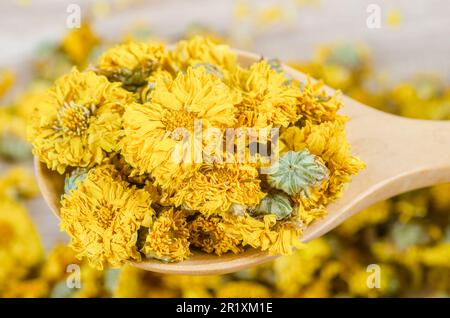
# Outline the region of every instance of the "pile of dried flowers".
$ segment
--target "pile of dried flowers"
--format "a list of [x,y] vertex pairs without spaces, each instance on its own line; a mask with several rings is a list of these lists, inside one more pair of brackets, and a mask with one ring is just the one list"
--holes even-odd
[[[447,215],[450,208],[450,183],[402,195],[388,201],[381,202],[351,218],[331,233],[310,243],[292,255],[281,257],[270,263],[232,274],[217,276],[189,276],[165,275],[143,271],[131,266],[100,271],[90,268],[87,261],[78,261],[70,248],[58,244],[46,258],[42,253],[33,253],[34,257],[24,261],[16,251],[28,248],[41,252],[43,248],[29,217],[24,214],[24,200],[36,192],[36,184],[21,170],[15,169],[0,178],[0,203],[10,208],[0,215],[0,228],[26,228],[27,236],[13,235],[0,246],[0,297],[216,297],[308,297],[395,296],[448,297],[450,293],[450,220]],[[375,106],[383,110],[411,117],[449,119],[450,85],[431,76],[422,76],[398,84],[393,87],[384,85],[382,91],[372,91],[366,84],[375,78],[367,50],[359,46],[344,44],[322,46],[312,61],[291,64],[337,88],[368,105]],[[45,61],[39,60],[35,81],[22,97],[2,108],[7,116],[0,116],[0,131],[8,142],[13,127],[19,139],[24,133],[22,129],[26,111],[42,94],[42,81],[49,70],[60,74],[70,70],[70,63],[60,68],[52,64],[60,59],[53,58]],[[380,288],[367,288],[368,264],[379,264],[381,269]],[[67,280],[72,273],[67,273],[67,267],[79,264],[82,277],[81,288],[69,288]],[[48,55],[66,54],[58,45]],[[71,34],[67,37],[76,42],[84,37]],[[90,42],[84,41],[67,47],[76,48]],[[6,159],[19,160],[9,152]],[[356,58],[357,62],[349,64],[347,60]],[[50,77],[44,80],[49,82],[54,80]],[[10,209],[12,201],[16,208]]]
[[[143,256],[168,261],[181,261],[190,257],[192,247],[219,255],[228,252],[240,253],[246,245],[273,253],[290,254],[305,226],[326,214],[326,205],[339,196],[344,186],[364,165],[360,160],[351,155],[344,128],[347,118],[336,113],[342,105],[338,96],[327,96],[320,83],[299,83],[285,74],[277,61],[263,59],[247,67],[238,66],[236,54],[227,46],[202,37],[194,37],[187,41],[181,41],[170,51],[163,44],[130,42],[113,47],[101,55],[95,64],[82,71],[75,69],[59,78],[36,106],[27,132],[34,154],[51,169],[65,175],[66,184],[61,203],[61,228],[71,236],[71,245],[79,257],[86,257],[95,268],[102,268],[107,264],[117,267],[128,261],[141,261]],[[263,153],[254,150],[254,145],[271,151]],[[279,142],[271,138],[274,131],[279,134]]]

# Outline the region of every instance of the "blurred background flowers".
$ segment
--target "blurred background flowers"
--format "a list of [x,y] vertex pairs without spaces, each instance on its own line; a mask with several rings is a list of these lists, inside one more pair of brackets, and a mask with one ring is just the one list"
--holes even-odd
[[[32,107],[55,78],[68,71],[74,65],[84,68],[110,44],[135,39],[143,41],[157,39],[169,43],[198,34],[206,35],[235,47],[254,51],[270,58],[278,58],[362,102],[385,111],[412,118],[449,120],[450,116],[450,46],[444,40],[450,33],[450,4],[443,0],[419,1],[403,0],[381,1],[284,0],[280,1],[258,0],[211,1],[203,0],[134,0],[88,1],[10,0],[0,4],[0,155],[0,296],[5,297],[370,297],[391,296],[448,297],[450,293],[450,183],[404,194],[388,201],[381,202],[358,214],[324,237],[311,242],[293,255],[279,258],[268,264],[236,273],[219,276],[183,276],[155,274],[127,266],[122,269],[95,270],[75,258],[72,251],[64,245],[67,239],[58,229],[57,221],[40,197],[32,172],[32,156],[25,135],[28,116]],[[81,28],[67,28],[69,4],[78,4],[81,10]],[[81,288],[69,288],[67,268],[72,263],[81,267]],[[378,264],[381,276],[379,288],[370,288],[367,282],[369,264]],[[380,28],[369,28],[366,22],[372,11],[367,12],[369,4],[376,4],[380,10]]]

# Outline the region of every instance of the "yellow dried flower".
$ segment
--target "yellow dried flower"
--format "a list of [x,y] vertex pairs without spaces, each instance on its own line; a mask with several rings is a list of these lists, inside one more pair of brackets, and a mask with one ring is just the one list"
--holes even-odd
[[178,42],[175,49],[169,53],[168,64],[169,69],[175,74],[179,72],[200,64],[209,64],[218,67],[221,72],[230,71],[235,70],[237,59],[236,54],[232,52],[228,45],[217,43],[208,37],[195,36],[187,40],[185,40]]
[[[125,160],[142,173],[151,173],[155,178],[156,183],[165,188],[172,184],[175,176],[181,176],[181,164],[177,161],[187,161],[188,166],[193,162],[194,154],[194,129],[196,120],[201,120],[203,127],[225,128],[234,125],[234,110],[230,91],[227,86],[211,74],[207,74],[203,68],[189,68],[186,74],[179,73],[176,78],[168,83],[161,81],[157,83],[156,87],[151,93],[151,102],[143,105],[130,106],[126,111],[124,117],[125,138],[123,152]],[[187,157],[192,159],[183,160]],[[185,136],[186,131],[189,135]]]
[[337,117],[337,112],[342,106],[342,102],[338,99],[339,93],[329,97],[323,88],[323,83],[319,81],[317,82],[313,82],[308,78],[307,82],[300,85],[300,95],[298,99],[298,112],[301,117],[316,123],[327,121],[334,121]]
[[53,284],[63,279],[67,273],[66,272],[67,266],[71,264],[79,264],[80,262],[75,256],[73,250],[66,246],[67,245],[58,244],[54,246],[48,255],[46,260],[40,272],[41,277],[45,279],[49,283]]
[[78,187],[63,196],[61,211],[61,229],[65,230],[71,238],[70,246],[74,249],[78,257],[86,257],[91,265],[101,270],[107,263],[114,267],[119,266],[129,260],[138,261],[142,259],[137,249],[138,231],[143,227],[150,227],[153,213],[151,206],[150,195],[144,190],[133,187],[121,179],[113,166],[107,165],[91,169],[83,182],[78,183]]
[[88,58],[95,46],[99,44],[99,39],[93,31],[89,23],[83,23],[80,27],[72,30],[66,35],[62,41],[61,46],[62,51],[67,55],[74,64],[80,67],[86,66]]
[[26,140],[26,127],[27,123],[26,118],[29,114],[25,115],[26,111],[22,111],[20,100],[11,105],[0,107],[0,155],[7,160],[18,161],[23,161],[31,158],[31,148],[29,144]]
[[164,275],[161,277],[164,284],[167,288],[178,289],[197,289],[195,290],[204,289],[214,289],[219,288],[222,283],[222,276],[218,275],[204,275],[200,276],[190,275]]
[[[95,268],[102,268],[107,264],[117,267],[129,261],[141,261],[141,254],[164,261],[181,261],[191,256],[190,245],[209,253],[241,252],[247,245],[274,254],[291,254],[294,247],[301,247],[299,237],[307,225],[326,214],[326,205],[338,197],[344,186],[363,166],[362,162],[352,156],[345,135],[345,117],[336,114],[341,105],[338,96],[328,96],[320,83],[299,83],[286,74],[278,60],[261,60],[245,68],[238,66],[237,57],[228,46],[219,44],[208,38],[195,36],[167,51],[162,43],[137,43],[131,41],[108,50],[97,61],[94,71],[73,71],[59,79],[37,104],[36,115],[31,120],[28,137],[33,143],[35,154],[50,168],[62,174],[68,171],[63,201],[61,228],[68,232],[78,257],[86,257]],[[302,178],[301,173],[296,176],[298,185],[288,185],[282,177],[289,167],[264,175],[258,168],[267,167],[269,155],[254,152],[252,146],[274,145],[268,139],[255,142],[253,138],[262,135],[258,128],[281,128],[281,153],[281,161],[296,154],[310,169],[311,178]],[[353,51],[343,50],[329,58],[358,68]],[[194,288],[177,291],[177,295],[211,295],[209,290]],[[163,288],[141,291],[146,295],[167,295]],[[91,285],[79,295],[93,295],[100,291]],[[273,195],[272,200],[260,205],[267,194]],[[319,291],[327,282],[310,289]],[[245,140],[242,155],[240,141]]]
[[180,206],[189,210],[196,210],[205,215],[229,213],[233,203],[245,207],[253,207],[257,205],[265,195],[261,190],[260,185],[260,181],[257,169],[251,166],[242,164],[204,164],[188,178],[182,181],[180,185],[176,187],[175,193],[169,201],[176,206]]
[[157,258],[166,262],[170,262],[181,261],[188,258],[191,254],[189,247],[189,232],[186,219],[188,213],[170,208],[161,213],[153,223],[146,238],[144,246],[142,250],[147,257]]
[[12,71],[8,70],[0,70],[0,98],[4,96],[9,90],[13,84],[14,83],[15,77]]
[[0,286],[0,292],[10,284],[14,285],[16,281],[24,277],[43,260],[43,248],[36,230],[24,207],[19,203],[7,197],[1,196],[0,199]]
[[207,218],[201,215],[199,216],[189,223],[190,241],[192,246],[196,247],[207,253],[214,253],[220,256],[225,253],[230,251],[234,253],[240,253],[243,249],[239,240],[229,234],[226,230],[223,222],[220,217],[214,216]]
[[30,199],[37,196],[39,194],[39,190],[33,173],[27,169],[20,166],[16,166],[9,169],[0,179],[0,197],[3,197],[5,195],[12,199]]
[[368,280],[371,273],[367,271],[365,267],[354,266],[351,270],[344,272],[349,289],[352,295],[358,296],[369,297],[375,297],[381,295],[387,296],[396,291],[398,287],[398,283],[394,269],[389,265],[385,264],[381,264],[379,272],[380,274],[379,284],[378,288],[371,288],[371,285],[368,284]]
[[146,80],[146,84],[140,88],[138,92],[140,99],[141,102],[144,103],[151,102],[151,93],[156,87],[157,83],[161,82],[165,84],[163,85],[167,85],[174,80],[172,76],[168,71],[164,70],[155,70]]
[[63,174],[67,167],[89,167],[102,162],[109,152],[118,151],[120,147],[120,140],[122,136],[122,125],[121,116],[126,105],[132,101],[132,95],[120,87],[119,83],[109,83],[107,79],[90,71],[81,72],[74,69],[68,74],[63,76],[56,81],[54,86],[48,91],[45,100],[36,105],[35,112],[30,124],[27,137],[34,147],[33,152],[51,169]]
[[297,113],[297,99],[301,92],[293,85],[287,81],[285,74],[272,69],[267,61],[263,60],[253,64],[248,69],[238,68],[236,72],[231,75],[230,84],[241,96],[241,101],[237,104],[236,127],[250,127],[261,128],[273,126],[278,127],[282,126],[286,127],[291,123],[296,122],[298,118]]
[[298,239],[302,232],[302,229],[294,224],[287,222],[282,222],[277,224],[276,215],[272,214],[264,215],[262,219],[254,218],[248,215],[242,216],[228,215],[224,217],[224,226],[226,231],[229,235],[242,242],[243,246],[249,245],[254,248],[259,248],[264,251],[267,250],[269,253],[274,255],[279,254],[286,255],[292,253],[293,248],[299,248],[303,246]]
[[146,83],[146,79],[150,76],[152,72],[158,68],[166,54],[165,48],[163,44],[158,42],[151,43],[135,42],[129,42],[113,47],[100,56],[97,68],[99,73],[105,75],[110,80],[114,82],[120,82],[129,89],[140,86]]

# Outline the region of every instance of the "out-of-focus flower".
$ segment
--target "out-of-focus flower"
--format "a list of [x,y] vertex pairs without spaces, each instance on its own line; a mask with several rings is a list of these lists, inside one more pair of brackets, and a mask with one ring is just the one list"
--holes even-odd
[[247,215],[233,215],[224,217],[224,226],[227,232],[230,235],[236,239],[241,241],[244,246],[249,245],[254,248],[259,248],[264,251],[266,250],[275,255],[280,254],[286,255],[291,253],[294,247],[299,248],[303,247],[298,239],[302,232],[302,227],[295,223],[287,222],[276,223],[276,215],[272,214],[264,215],[262,219],[258,219]]
[[229,234],[225,230],[224,222],[220,217],[216,216],[207,217],[200,215],[191,222],[189,224],[190,241],[192,246],[196,247],[207,253],[214,253],[220,256],[224,253],[232,251],[230,252],[238,253],[242,251],[242,247],[240,245],[241,241]]
[[175,74],[188,68],[203,64],[210,64],[219,68],[223,72],[233,71],[236,67],[236,54],[232,52],[228,45],[216,43],[213,39],[206,37],[195,36],[187,40],[183,40],[178,42],[174,50],[169,53],[169,57],[167,61],[169,69]]
[[172,204],[191,210],[195,210],[207,216],[213,214],[222,214],[230,212],[232,205],[240,205],[244,207],[253,207],[257,205],[265,195],[261,190],[260,185],[260,181],[257,169],[252,166],[241,164],[234,164],[212,165],[204,164],[188,178],[182,181],[180,185],[176,187],[176,192],[170,200]]
[[43,249],[37,232],[23,205],[1,194],[0,201],[0,292],[0,296],[4,290],[8,291],[17,281],[25,277],[31,270],[42,262],[43,258]]
[[15,77],[13,72],[9,70],[0,70],[0,98],[4,96],[9,90],[12,86],[14,82]]
[[390,8],[387,13],[386,19],[386,23],[391,27],[395,27],[401,24],[402,20],[402,16],[401,12],[397,9],[393,8]]
[[[168,82],[160,81],[156,83],[156,87],[151,93],[151,102],[143,105],[130,106],[126,111],[124,116],[125,138],[123,153],[125,160],[142,173],[151,173],[155,178],[156,183],[165,188],[172,186],[182,179],[185,173],[191,173],[191,167],[194,160],[194,131],[196,120],[200,121],[204,128],[211,127],[221,129],[234,124],[234,116],[233,101],[228,87],[212,74],[207,74],[203,68],[189,68],[186,74],[181,73],[173,80]],[[187,166],[187,172],[181,169]]]
[[381,295],[388,296],[395,292],[399,286],[395,271],[391,266],[385,264],[381,264],[379,270],[379,286],[376,285],[376,281],[371,281],[371,272],[368,272],[366,268],[362,268],[356,267],[345,274],[347,276],[346,280],[349,286],[349,290],[351,294],[356,296],[371,297],[375,297]]
[[84,68],[87,64],[87,60],[93,50],[99,43],[99,38],[93,31],[90,24],[84,22],[79,28],[75,28],[68,33],[63,39],[61,45],[61,49],[64,54],[68,56],[73,63],[80,68]]

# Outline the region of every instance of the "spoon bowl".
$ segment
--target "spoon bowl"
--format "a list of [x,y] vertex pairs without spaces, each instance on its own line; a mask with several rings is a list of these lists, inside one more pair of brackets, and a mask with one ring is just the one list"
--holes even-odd
[[[404,192],[444,182],[450,182],[450,122],[438,121],[413,120],[392,115],[373,109],[346,96],[341,96],[344,106],[339,113],[352,117],[346,126],[347,137],[352,148],[352,153],[366,163],[367,168],[354,177],[340,198],[327,206],[328,214],[324,219],[317,220],[306,229],[300,240],[306,242],[323,235],[334,228],[353,215],[375,203]],[[153,259],[146,259],[139,263],[131,263],[135,266],[145,270],[163,273],[178,274],[222,274],[240,270],[266,262],[276,257],[260,250],[248,248],[243,253],[237,254],[228,253],[221,256],[197,252],[188,260],[176,263],[166,263]],[[35,169],[38,183],[44,198],[55,215],[59,217],[60,199],[64,191],[64,177],[49,169],[35,157]],[[245,67],[261,59],[261,56],[243,51],[235,50],[238,56],[238,63]],[[305,81],[307,76],[283,64],[284,71],[296,80]],[[335,94],[333,89],[324,87],[328,94]]]

